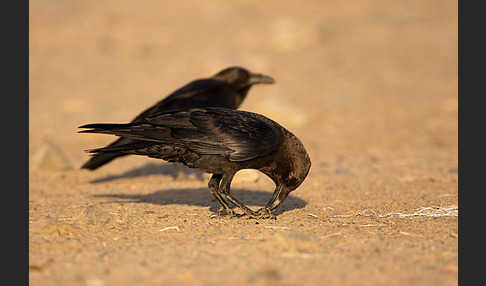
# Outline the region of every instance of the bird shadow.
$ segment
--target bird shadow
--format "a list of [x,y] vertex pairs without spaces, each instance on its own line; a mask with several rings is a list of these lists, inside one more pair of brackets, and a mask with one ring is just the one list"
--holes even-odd
[[[93,195],[93,197],[102,198],[122,199],[122,201],[118,200],[109,201],[105,203],[147,203],[161,205],[167,205],[174,204],[185,205],[204,206],[209,207],[209,210],[214,213],[218,213],[218,204],[211,196],[207,188],[186,188],[182,189],[161,190],[150,194],[103,194]],[[232,194],[244,203],[248,205],[257,206],[263,206],[270,200],[272,193],[264,191],[251,191],[239,189],[232,189]],[[291,195],[290,194],[283,204],[276,210],[273,213],[277,215],[290,210],[303,208],[307,205],[306,201]]]
[[174,164],[164,164],[148,163],[140,167],[135,168],[118,175],[110,175],[95,179],[89,182],[93,184],[103,183],[120,179],[141,177],[153,175],[163,175],[172,177],[174,180],[181,176],[195,176],[197,179],[202,180],[204,179],[203,173],[197,170],[186,167],[182,165],[178,167]]

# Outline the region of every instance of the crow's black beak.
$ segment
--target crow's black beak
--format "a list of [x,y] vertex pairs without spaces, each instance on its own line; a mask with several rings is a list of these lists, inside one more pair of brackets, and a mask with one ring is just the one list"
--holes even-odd
[[272,77],[262,74],[260,74],[254,73],[250,75],[250,79],[249,80],[250,84],[274,84],[275,82],[275,81]]

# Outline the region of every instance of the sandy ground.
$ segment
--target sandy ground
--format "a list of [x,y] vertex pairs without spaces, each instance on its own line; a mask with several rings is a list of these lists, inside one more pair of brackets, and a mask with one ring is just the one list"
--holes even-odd
[[[30,285],[458,285],[458,200],[457,9],[457,1],[188,1],[47,1],[30,1],[30,117],[29,262]],[[275,77],[276,85],[254,87],[240,109],[261,113],[283,124],[304,142],[313,163],[307,180],[282,204],[276,221],[214,216],[216,204],[207,189],[207,177],[186,169],[185,177],[177,177],[172,165],[144,157],[124,157],[93,172],[78,169],[89,156],[83,150],[103,146],[115,138],[107,135],[76,134],[78,125],[97,122],[125,122],[175,89],[193,79],[208,76],[230,65],[240,65]],[[254,208],[265,204],[274,188],[269,178],[253,172],[239,173],[232,187],[237,196]]]

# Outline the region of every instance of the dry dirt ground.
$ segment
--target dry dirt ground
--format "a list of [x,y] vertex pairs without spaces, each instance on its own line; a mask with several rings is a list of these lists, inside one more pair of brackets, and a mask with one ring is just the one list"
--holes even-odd
[[[108,1],[31,0],[30,5],[30,112],[29,265],[30,285],[458,285],[458,111],[457,2],[440,0],[380,1]],[[207,188],[207,177],[187,170],[185,176],[176,178],[173,166],[151,158],[125,157],[92,172],[78,169],[89,156],[83,150],[102,146],[116,138],[106,135],[76,134],[78,125],[97,122],[125,122],[175,89],[193,79],[208,76],[230,65],[240,65],[275,77],[276,85],[254,87],[240,109],[261,113],[283,124],[304,142],[313,163],[306,181],[283,204],[275,221],[215,216],[215,204]],[[266,203],[274,186],[263,174],[241,172],[232,186],[237,196],[254,208]]]

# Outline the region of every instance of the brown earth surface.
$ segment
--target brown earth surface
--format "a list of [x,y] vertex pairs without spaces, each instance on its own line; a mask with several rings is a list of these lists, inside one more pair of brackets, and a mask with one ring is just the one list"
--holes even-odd
[[[458,285],[458,74],[457,1],[381,1],[102,1],[34,0],[30,2],[30,113],[29,264],[31,285]],[[89,156],[84,150],[102,146],[116,139],[110,135],[76,134],[78,125],[99,122],[125,122],[188,81],[213,74],[230,65],[240,65],[275,77],[276,85],[254,87],[241,108],[266,115],[285,126],[304,142],[313,164],[307,179],[279,209],[277,220],[259,220],[215,215],[216,205],[207,189],[207,176],[185,168],[185,176],[177,177],[173,166],[159,160],[133,156],[119,159],[93,172],[78,169]],[[268,177],[251,171],[239,173],[232,187],[237,196],[254,208],[263,205],[269,198],[274,186]]]

